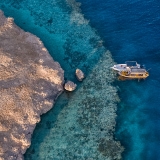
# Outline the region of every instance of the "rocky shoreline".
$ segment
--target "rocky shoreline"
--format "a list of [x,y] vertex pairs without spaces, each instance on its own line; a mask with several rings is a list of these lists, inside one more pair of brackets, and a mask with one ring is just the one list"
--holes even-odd
[[13,18],[6,18],[1,10],[0,12],[0,95],[1,99],[0,108],[0,160],[20,160],[24,159],[23,155],[28,147],[30,146],[31,136],[36,125],[40,120],[40,115],[46,112],[51,109],[57,97],[61,94],[63,90],[64,78],[64,72],[58,63],[54,61],[44,46],[40,39],[33,35],[29,33],[24,31],[14,24]]

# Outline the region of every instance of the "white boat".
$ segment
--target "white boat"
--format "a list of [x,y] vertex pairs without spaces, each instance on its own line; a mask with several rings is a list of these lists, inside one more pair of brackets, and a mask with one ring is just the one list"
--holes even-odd
[[140,65],[141,64],[139,64],[135,61],[126,61],[125,64],[117,64],[112,67],[110,67],[114,70],[119,72],[124,71],[128,71],[132,68],[141,68]]

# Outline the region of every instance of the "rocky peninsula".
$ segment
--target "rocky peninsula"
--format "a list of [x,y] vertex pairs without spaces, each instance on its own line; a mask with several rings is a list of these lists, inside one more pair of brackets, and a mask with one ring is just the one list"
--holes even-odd
[[28,147],[30,146],[31,136],[36,125],[40,120],[40,115],[46,112],[51,109],[56,99],[60,94],[63,90],[64,78],[64,72],[61,68],[59,64],[53,60],[44,46],[40,39],[33,35],[29,33],[24,31],[14,24],[13,18],[6,18],[1,10],[0,13],[0,98],[0,156],[0,160],[23,160],[23,155]]

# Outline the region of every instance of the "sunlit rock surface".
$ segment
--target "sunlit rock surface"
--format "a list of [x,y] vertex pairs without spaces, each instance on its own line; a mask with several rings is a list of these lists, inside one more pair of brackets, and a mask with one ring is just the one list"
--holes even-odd
[[5,18],[2,12],[0,10],[0,159],[3,160],[18,160],[23,159],[23,155],[30,144],[31,135],[35,127],[36,123],[40,121],[40,115],[46,112],[51,109],[55,100],[58,96],[63,90],[63,85],[64,81],[63,76],[64,75],[63,71],[58,63],[53,61],[53,60],[42,43],[39,38],[27,32],[25,32],[15,25],[12,18]]
[[83,80],[85,76],[84,77],[84,73],[79,69],[76,69],[76,73],[75,73],[78,80],[81,81]]
[[69,82],[66,82],[64,88],[68,91],[74,91],[75,90],[77,85],[71,81],[67,81]]

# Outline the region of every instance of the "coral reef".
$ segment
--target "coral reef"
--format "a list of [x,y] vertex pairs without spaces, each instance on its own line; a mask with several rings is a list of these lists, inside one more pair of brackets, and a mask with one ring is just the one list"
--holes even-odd
[[101,58],[90,73],[74,92],[64,92],[56,103],[54,108],[45,115],[44,114],[43,119],[40,124],[37,125],[37,129],[33,138],[33,142],[31,146],[27,151],[25,155],[25,160],[41,160],[45,159],[70,160],[72,159],[77,160],[118,160],[122,159],[121,154],[124,149],[121,145],[119,141],[117,141],[113,138],[113,134],[115,130],[116,119],[117,102],[119,102],[119,98],[117,95],[117,89],[112,84],[115,78],[115,74],[111,71],[109,67],[113,65],[113,61],[111,58],[110,52],[107,50]]
[[25,32],[15,25],[12,18],[5,18],[2,11],[0,11],[0,95],[1,99],[0,104],[0,157],[1,160],[19,160],[23,159],[23,155],[28,147],[30,146],[30,142],[32,133],[36,125],[36,123],[40,121],[40,115],[46,112],[51,109],[56,99],[60,94],[63,90],[64,77],[64,73],[59,64],[59,63],[53,61],[52,57],[51,57],[42,43],[39,38],[27,32]]

